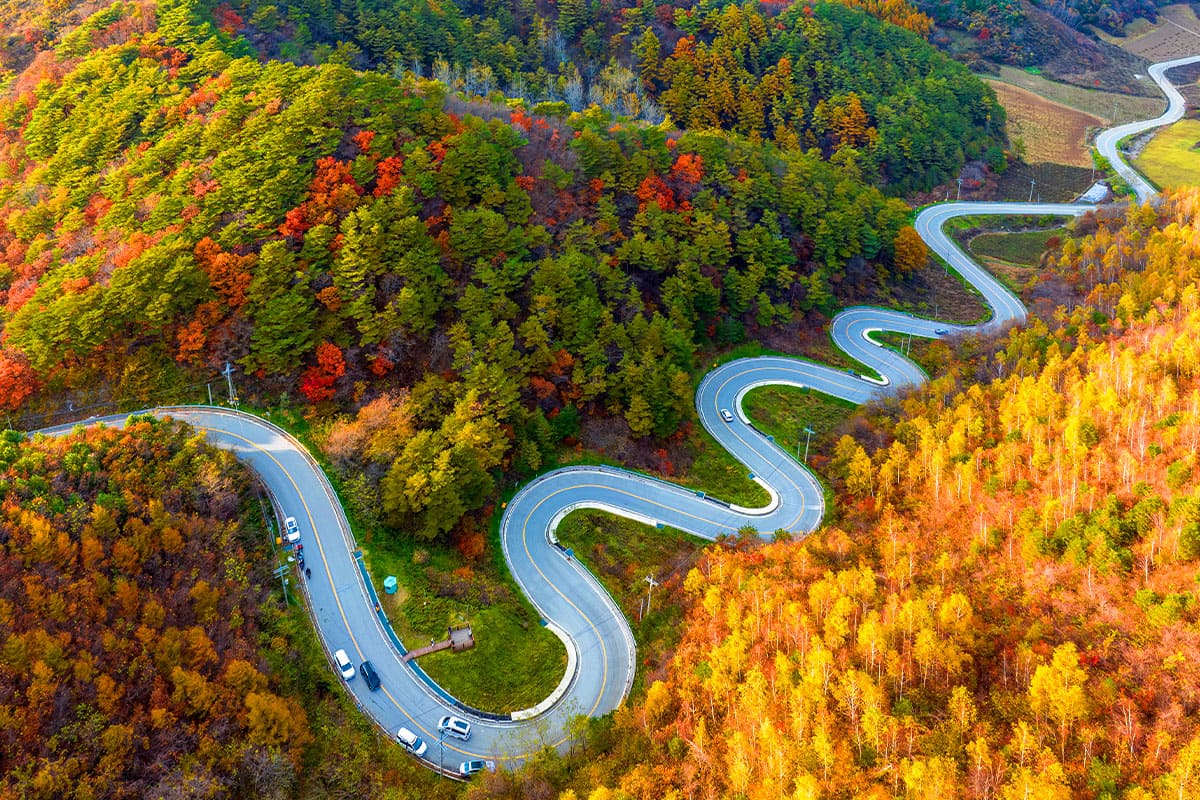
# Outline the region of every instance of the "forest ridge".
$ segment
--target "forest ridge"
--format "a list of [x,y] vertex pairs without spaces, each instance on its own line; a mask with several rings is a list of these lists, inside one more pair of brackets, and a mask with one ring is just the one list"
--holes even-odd
[[[928,182],[997,146],[1003,117],[990,90],[918,38],[858,11],[827,4],[788,14],[768,35],[787,33],[794,79],[804,63],[806,94],[796,97],[794,133],[821,141],[805,150],[710,130],[687,132],[615,118],[598,106],[570,114],[447,96],[444,86],[406,72],[401,80],[332,63],[314,67],[251,58],[245,40],[225,33],[205,6],[186,0],[150,7],[119,2],[92,16],[11,82],[0,107],[3,348],[0,404],[12,410],[48,410],[109,400],[130,406],[173,399],[231,361],[248,398],[285,392],[308,403],[369,401],[400,385],[413,426],[412,453],[369,466],[375,492],[380,471],[422,490],[384,492],[378,502],[393,523],[427,538],[442,535],[491,496],[494,469],[517,475],[536,472],[585,414],[623,419],[633,437],[669,436],[688,428],[695,354],[781,324],[818,325],[839,303],[836,287],[878,283],[924,259],[906,222],[908,206],[867,182],[872,170],[906,170]],[[739,36],[763,33],[753,14],[730,7],[720,12],[709,64]],[[875,125],[868,111],[873,96],[916,113]],[[451,414],[477,423],[466,441],[442,423]],[[866,52],[879,53],[873,74],[850,68]],[[449,466],[435,475],[411,474],[440,458]],[[667,59],[660,81],[681,88]],[[883,157],[891,143],[905,148],[904,158]],[[933,96],[939,110],[904,99]]]
[[[1004,115],[987,86],[929,46],[932,19],[999,43],[1012,30],[978,14],[1034,12],[1000,5],[876,3],[644,4],[218,4],[171,0],[100,8],[0,5],[20,37],[6,39],[0,119],[0,404],[20,420],[97,401],[136,407],[196,390],[229,360],[249,401],[284,397],[327,426],[322,444],[361,508],[376,509],[387,533],[438,546],[484,528],[500,485],[540,471],[580,436],[581,420],[607,419],[630,439],[679,441],[693,425],[692,382],[701,357],[772,331],[817,328],[857,290],[901,279],[926,261],[899,196],[952,179],[968,158],[1005,168]],[[483,776],[467,797],[624,798],[700,797],[1179,798],[1200,795],[1196,583],[1200,522],[1196,476],[1197,195],[1190,189],[1119,218],[1086,217],[1040,270],[1038,295],[1070,299],[998,341],[970,341],[926,389],[855,418],[825,465],[836,494],[834,526],[806,543],[724,542],[663,588],[687,613],[677,649],[646,669],[646,688],[611,718],[588,723],[573,753],[544,753],[517,772]],[[3,516],[0,669],[5,791],[32,797],[217,795],[438,797],[450,794],[338,704],[336,682],[304,622],[278,612],[267,592],[261,510],[238,467],[179,428],[139,417],[126,431],[83,431],[57,441],[0,441]],[[1064,25],[1111,17],[1101,8],[1060,3]]]

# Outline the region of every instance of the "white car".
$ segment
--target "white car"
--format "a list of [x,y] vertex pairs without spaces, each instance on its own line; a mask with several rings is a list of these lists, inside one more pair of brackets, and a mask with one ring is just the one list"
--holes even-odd
[[727,409],[721,409],[719,413],[722,419],[727,423],[732,423],[734,419],[733,414]]
[[456,738],[465,741],[469,739],[471,734],[471,726],[469,722],[456,716],[447,715],[442,717],[438,724],[438,730],[448,736]]
[[299,529],[295,517],[287,517],[285,521],[285,532],[287,541],[291,544],[298,542],[301,538]]
[[423,756],[427,750],[427,744],[417,735],[405,727],[401,727],[397,734],[397,739],[402,746],[409,752],[419,757]]
[[355,677],[355,669],[345,650],[340,649],[335,652],[334,656],[335,660],[343,678],[348,681]]

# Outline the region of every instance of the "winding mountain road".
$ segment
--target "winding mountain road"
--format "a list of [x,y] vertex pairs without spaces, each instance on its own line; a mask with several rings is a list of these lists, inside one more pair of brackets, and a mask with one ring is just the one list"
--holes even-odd
[[1098,151],[1133,189],[1139,203],[1144,203],[1155,195],[1156,191],[1142,175],[1123,159],[1119,150],[1119,144],[1123,140],[1154,128],[1174,123],[1182,118],[1186,109],[1186,103],[1179,89],[1165,78],[1166,71],[1200,61],[1200,56],[1190,56],[1150,65],[1149,74],[1167,98],[1168,108],[1159,116],[1152,119],[1131,122],[1105,130],[1096,137],[1095,144]]
[[[975,332],[992,332],[1026,319],[1021,301],[962,252],[942,230],[947,220],[964,215],[1080,215],[1093,205],[960,202],[927,207],[916,218],[915,227],[931,248],[974,287],[993,311],[990,319],[979,326],[954,325],[881,308],[851,307],[834,318],[830,331],[836,344],[882,377],[874,380],[798,358],[762,357],[728,362],[707,374],[697,389],[696,404],[702,424],[767,490],[771,501],[761,509],[740,508],[663,481],[611,467],[568,468],[550,472],[525,485],[509,503],[501,524],[502,547],[515,579],[549,627],[565,644],[568,665],[559,687],[537,707],[512,715],[489,715],[467,710],[434,684],[415,664],[401,662],[403,647],[379,612],[345,515],[325,475],[301,445],[282,430],[257,417],[212,407],[159,408],[151,413],[191,423],[215,445],[231,450],[259,474],[281,512],[298,518],[311,577],[303,582],[311,612],[327,652],[344,648],[356,663],[369,658],[379,671],[383,688],[371,693],[360,678],[346,684],[360,707],[391,736],[403,725],[427,739],[426,765],[452,772],[465,759],[519,760],[545,746],[560,747],[567,743],[570,719],[578,714],[599,715],[617,708],[627,696],[635,671],[635,644],[626,618],[597,580],[555,542],[553,529],[568,512],[580,508],[599,509],[655,525],[666,525],[708,540],[750,526],[767,534],[779,530],[809,532],[821,524],[824,495],[817,479],[784,450],[754,429],[741,413],[741,398],[755,386],[784,384],[802,386],[859,404],[922,382],[925,376],[913,362],[871,340],[871,332],[886,331],[932,338]],[[1163,75],[1169,68],[1200,61],[1197,56],[1154,65],[1149,71],[1168,98],[1168,111],[1156,119],[1117,127],[1098,138],[1097,145],[1144,202],[1154,190],[1120,159],[1116,146],[1123,137],[1181,118],[1184,99]],[[438,747],[437,721],[446,712],[469,718],[475,731],[469,741],[448,740]],[[722,420],[721,409],[733,410],[732,422]]]

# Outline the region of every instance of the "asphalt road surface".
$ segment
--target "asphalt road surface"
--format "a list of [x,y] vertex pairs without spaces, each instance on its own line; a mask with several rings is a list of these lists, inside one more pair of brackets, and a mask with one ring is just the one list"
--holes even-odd
[[1200,54],[1150,65],[1148,72],[1167,98],[1168,107],[1159,117],[1128,123],[1105,130],[1096,137],[1095,144],[1098,151],[1108,161],[1135,192],[1139,203],[1144,203],[1157,193],[1144,177],[1123,159],[1118,147],[1120,141],[1153,128],[1174,123],[1182,118],[1186,107],[1184,98],[1177,88],[1165,78],[1165,73],[1174,68],[1200,62]]
[[[1021,301],[956,247],[941,229],[951,217],[966,215],[1080,215],[1093,206],[1072,204],[950,203],[925,208],[914,223],[926,243],[977,290],[991,310],[991,318],[976,326],[955,325],[880,308],[854,307],[835,316],[830,332],[837,345],[879,375],[877,379],[795,358],[763,357],[726,362],[706,375],[697,390],[696,403],[702,424],[768,491],[770,502],[761,509],[744,509],[663,481],[611,467],[568,468],[548,473],[525,485],[508,505],[500,528],[504,555],[516,581],[567,650],[568,667],[556,691],[538,706],[507,720],[468,712],[400,657],[401,647],[375,608],[375,597],[366,584],[348,524],[326,477],[300,444],[278,428],[256,417],[214,407],[155,408],[155,415],[173,417],[197,427],[213,444],[231,450],[258,473],[283,514],[297,517],[311,579],[292,576],[292,589],[300,582],[327,654],[344,648],[356,664],[370,659],[381,677],[382,689],[371,693],[359,677],[346,684],[361,709],[392,736],[402,725],[422,736],[429,745],[423,760],[433,769],[442,764],[453,772],[463,759],[482,758],[510,764],[546,746],[563,748],[569,741],[569,721],[578,714],[602,715],[618,707],[628,694],[636,666],[634,639],[624,615],[596,579],[554,540],[553,528],[571,509],[594,508],[711,539],[749,526],[767,536],[778,530],[803,533],[817,528],[824,512],[820,483],[789,453],[750,425],[741,410],[741,397],[755,386],[783,384],[806,387],[859,404],[922,382],[925,376],[913,362],[871,340],[872,332],[887,331],[930,338],[991,332],[1026,319]],[[1153,65],[1150,71],[1169,99],[1168,112],[1153,120],[1121,126],[1100,136],[1097,145],[1145,201],[1154,189],[1121,161],[1115,145],[1125,136],[1179,119],[1183,112],[1182,96],[1163,77],[1167,69],[1200,60],[1199,56]],[[439,748],[436,721],[449,712],[471,720],[474,733],[468,742],[449,739]]]

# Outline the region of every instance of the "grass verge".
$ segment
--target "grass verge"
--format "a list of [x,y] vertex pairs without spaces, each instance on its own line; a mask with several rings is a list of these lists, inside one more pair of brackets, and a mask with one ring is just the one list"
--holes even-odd
[[747,468],[709,436],[703,429],[696,426],[688,444],[693,460],[688,470],[674,479],[685,486],[704,491],[708,494],[725,501],[750,508],[760,507],[769,503],[769,495],[761,486],[749,479]]

